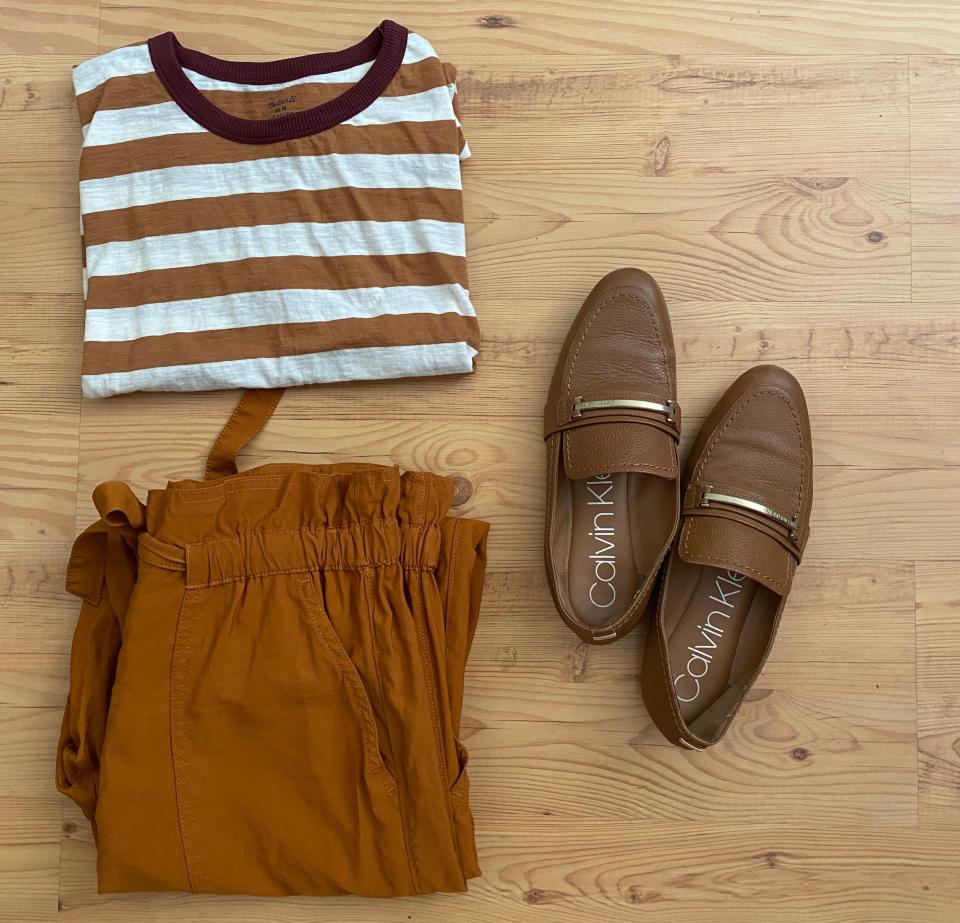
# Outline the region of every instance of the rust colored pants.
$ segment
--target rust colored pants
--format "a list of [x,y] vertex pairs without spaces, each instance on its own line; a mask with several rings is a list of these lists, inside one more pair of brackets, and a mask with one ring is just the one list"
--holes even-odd
[[100,891],[169,890],[228,893],[401,895],[466,889],[466,879],[479,874],[468,798],[467,753],[458,738],[465,665],[479,610],[485,561],[486,523],[447,516],[454,486],[447,478],[367,464],[307,465],[273,464],[236,474],[235,454],[272,413],[280,392],[247,392],[215,445],[204,481],[180,481],[150,492],[145,508],[122,482],[102,483],[93,496],[102,518],[77,538],[70,560],[66,587],[84,600],[73,643],[69,697],[63,721],[57,764],[57,787],[77,802],[94,826]]

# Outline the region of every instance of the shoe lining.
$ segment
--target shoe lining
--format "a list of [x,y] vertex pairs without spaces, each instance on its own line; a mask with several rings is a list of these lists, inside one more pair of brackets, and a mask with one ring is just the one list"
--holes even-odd
[[[733,688],[749,684],[759,667],[771,640],[779,598],[774,593],[752,579],[736,572],[703,565],[689,564],[676,557],[672,563],[668,595],[665,601],[667,646],[672,681],[682,719],[696,732],[708,737],[722,725],[727,715],[706,715],[721,698],[732,700],[737,697],[728,695]],[[708,726],[697,730],[695,724],[702,716]]]
[[557,546],[564,559],[570,609],[580,622],[595,629],[614,623],[627,612],[656,562],[669,536],[675,498],[673,481],[648,474],[622,472],[576,480],[560,479],[566,483],[557,500],[567,508],[560,519],[570,523],[566,541]]

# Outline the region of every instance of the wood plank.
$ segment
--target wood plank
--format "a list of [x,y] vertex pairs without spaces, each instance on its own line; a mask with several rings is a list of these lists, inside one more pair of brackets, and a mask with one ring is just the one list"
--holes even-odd
[[[676,298],[683,300],[739,300],[901,301],[910,298],[910,254],[905,181],[888,187],[856,178],[773,178],[761,180],[730,179],[725,189],[716,181],[708,198],[693,194],[704,182],[656,180],[659,205],[655,212],[604,214],[593,199],[560,203],[567,212],[549,217],[499,215],[495,201],[478,209],[499,217],[470,220],[468,227],[472,285],[501,291],[517,277],[528,279],[517,295],[546,279],[570,287],[583,273],[597,273],[603,266],[630,264],[642,253],[645,267],[657,277],[672,280]],[[23,190],[19,167],[7,166],[0,173],[0,201],[16,212],[18,246],[0,255],[0,292],[76,294],[80,289],[78,215],[74,180],[66,164],[46,164],[38,172],[36,187]],[[576,176],[567,169],[552,182],[569,184]]]
[[[876,380],[881,375],[898,398],[883,414],[901,414],[906,425],[921,428],[929,425],[930,400],[941,401],[960,378],[957,366],[959,324],[956,301],[912,306],[907,303],[704,302],[682,300],[670,278],[660,278],[670,306],[678,355],[682,405],[688,419],[703,416],[727,383],[752,364],[766,361],[786,365],[802,379],[814,412],[820,415],[876,414]],[[412,419],[449,414],[447,403],[426,396],[459,392],[458,412],[466,416],[500,414],[499,392],[486,386],[490,375],[510,390],[514,415],[537,418],[563,336],[585,294],[603,271],[616,265],[611,261],[601,268],[579,273],[575,285],[561,287],[549,279],[514,298],[497,288],[473,286],[484,339],[475,375],[456,380],[351,384],[313,389],[285,398],[278,416],[382,417],[395,414]],[[0,303],[13,313],[6,335],[12,361],[7,373],[9,384],[0,389],[0,409],[20,410],[27,401],[32,411],[74,407],[79,394],[80,302],[40,296],[23,301],[12,295]],[[85,408],[108,407],[123,415],[128,404],[146,401],[143,412],[164,414],[162,407],[185,399],[169,395],[141,395],[85,404]],[[53,338],[30,348],[37,313],[50,325]],[[227,408],[234,395],[213,398],[218,410],[210,413],[210,426],[220,426],[216,413]],[[209,395],[190,395],[191,410],[203,416]],[[937,439],[949,443],[952,434],[940,432]],[[844,402],[834,400],[842,389]]]
[[[561,192],[613,203],[618,210],[629,211],[635,180],[699,175],[715,182],[727,175],[766,173],[822,177],[821,185],[837,184],[850,174],[879,178],[873,171],[861,172],[873,158],[863,152],[884,152],[881,176],[905,162],[895,154],[909,151],[909,86],[906,58],[819,56],[815,58],[714,56],[566,57],[542,55],[507,58],[466,56],[458,61],[463,124],[475,156],[465,167],[465,176],[500,181],[523,203],[534,203],[541,190],[550,198]],[[564,187],[563,174],[578,178]],[[509,207],[513,197],[504,195],[502,204]]]
[[[672,212],[683,213],[730,204],[755,203],[766,194],[795,204],[812,199],[837,203],[856,195],[858,187],[865,185],[898,208],[909,198],[908,151],[880,155],[836,153],[821,148],[819,152],[788,157],[759,146],[722,161],[712,161],[706,156],[680,165],[664,176],[649,175],[651,153],[643,154],[643,140],[606,141],[602,151],[591,155],[582,147],[597,143],[587,130],[568,137],[564,131],[552,130],[549,155],[539,156],[536,144],[526,137],[503,132],[489,142],[471,137],[471,144],[489,143],[491,149],[468,160],[463,170],[465,209],[470,230],[505,216],[558,221],[601,215],[641,213],[666,220]],[[868,242],[881,246],[886,239],[875,237]],[[855,206],[849,215],[866,218]],[[649,141],[653,149],[661,136]]]
[[957,111],[960,104],[960,56],[917,56],[910,57],[909,67],[910,119],[910,151],[950,151],[956,148]]
[[814,724],[803,722],[803,709],[792,708],[786,696],[779,701],[770,696],[762,710],[749,706],[739,716],[730,741],[704,759],[693,759],[660,740],[647,744],[656,732],[638,719],[639,731],[598,731],[578,724],[517,722],[514,726],[481,729],[470,736],[472,806],[480,829],[496,829],[499,818],[555,816],[563,820],[587,822],[629,818],[683,822],[736,821],[748,816],[751,823],[778,822],[817,825],[873,823],[883,826],[916,827],[917,817],[916,735],[870,741],[849,730],[821,733]]
[[[68,650],[80,602],[67,593],[64,586],[66,564],[70,549],[70,543],[24,541],[18,542],[0,542],[0,658],[63,656]],[[54,704],[46,702],[33,702],[33,704]]]
[[[71,68],[82,59],[78,54],[56,54],[0,53],[0,79],[3,83],[4,92],[0,100],[0,114],[26,113],[35,116],[42,112],[57,111],[60,119],[64,120],[63,110],[68,110],[74,107],[72,82],[70,78]],[[29,120],[24,119],[24,125],[29,124]],[[7,162],[7,157],[2,157],[3,162]],[[63,153],[55,150],[53,154]]]
[[[634,639],[618,644],[619,654],[602,656],[563,636],[557,615],[548,614],[551,633],[562,634],[554,643],[565,645],[565,655],[541,662],[535,652],[509,644],[499,646],[496,661],[483,656],[494,621],[487,607],[476,656],[470,661],[465,726],[475,730],[501,726],[507,722],[547,722],[577,726],[587,735],[594,729],[615,732],[629,731],[638,744],[663,747],[665,743],[646,715],[639,685],[645,629],[641,629]],[[777,644],[760,682],[745,705],[755,729],[744,738],[774,748],[795,740],[794,747],[818,720],[821,737],[859,740],[896,745],[916,736],[914,673],[913,661],[850,663],[790,660],[790,648]],[[786,716],[779,726],[785,738],[767,737],[761,723],[776,711]]]
[[478,838],[485,878],[472,883],[470,896],[446,895],[378,901],[353,898],[330,900],[272,900],[166,894],[97,897],[94,884],[94,849],[77,835],[64,841],[61,896],[62,917],[72,923],[107,923],[130,920],[164,920],[203,923],[218,920],[337,921],[341,923],[382,923],[385,919],[490,923],[548,919],[562,923],[576,923],[588,919],[627,923],[639,917],[655,921],[717,921],[718,916],[744,923],[810,923],[902,923],[907,919],[952,923],[960,893],[960,833],[952,831],[920,832],[834,824],[813,829],[801,824],[772,825],[651,823],[647,820],[572,824],[548,817],[524,819],[481,832]]
[[0,339],[4,362],[0,388],[0,539],[64,540],[72,537],[74,516],[79,433],[79,411],[80,309],[55,296],[0,295],[0,308],[6,321]]
[[82,288],[79,205],[75,159],[72,164],[39,162],[30,166],[30,181],[25,183],[23,162],[0,166],[0,207],[7,218],[0,228],[0,271],[0,295],[14,295],[22,299],[31,294],[79,294]]
[[14,655],[0,654],[0,706],[8,705],[21,708],[48,707],[62,710],[66,701],[69,682],[69,647],[65,646],[61,652],[53,654],[27,654],[19,651]]
[[[28,170],[31,175],[42,172],[48,164],[65,164],[71,172],[63,175],[70,181],[65,187],[72,190],[76,186],[78,161],[82,137],[78,120],[65,109],[40,109],[26,113],[17,111],[4,111],[0,106],[0,170],[23,177]],[[65,87],[72,93],[68,76],[62,75]],[[43,161],[37,162],[37,151],[43,151]]]
[[35,799],[48,798],[56,794],[54,778],[57,744],[63,710],[62,705],[55,707],[24,707],[0,705],[0,731],[3,735],[3,747],[0,751],[0,792],[5,796]]
[[[698,176],[714,181],[726,175],[799,176],[809,184],[829,185],[849,176],[869,177],[875,182],[908,175],[908,73],[904,57],[782,56],[525,55],[521,57],[467,53],[457,57],[462,118],[476,156],[466,165],[468,205],[488,193],[501,209],[544,209],[537,199],[567,195],[604,210],[631,211],[622,194],[637,185],[638,211],[646,206],[639,179]],[[0,77],[8,84],[0,108],[0,163],[33,163],[40,149],[45,162],[75,163],[81,139],[69,73],[78,56],[0,55]],[[248,59],[269,60],[270,54],[245,54]],[[735,134],[728,129],[734,121],[742,126]],[[563,182],[565,176],[576,176],[576,183]]]
[[[506,217],[468,228],[472,283],[481,289],[513,287],[518,300],[547,279],[562,290],[569,290],[586,271],[598,276],[608,267],[632,264],[641,254],[644,267],[656,277],[669,281],[679,300],[721,300],[902,301],[910,298],[910,257],[906,210],[902,203],[863,183],[850,181],[828,196],[811,195],[774,183],[757,198],[726,206],[712,202],[712,214],[608,215],[571,220]],[[881,234],[878,245],[869,238],[873,233]]]
[[[960,51],[960,25],[949,0],[928,0],[919,8],[905,6],[900,0],[855,0],[842,4],[813,4],[799,0],[770,0],[761,8],[742,0],[718,6],[708,0],[678,0],[667,5],[625,0],[605,0],[599,14],[593,5],[567,0],[514,0],[506,10],[463,4],[436,4],[424,0],[405,0],[391,4],[390,15],[411,29],[424,33],[443,53],[469,52],[630,53],[659,52],[670,54],[709,52],[729,54],[908,53]],[[321,11],[308,0],[287,0],[280,16],[272,9],[249,10],[238,18],[225,0],[198,5],[182,2],[145,4],[136,0],[103,0],[100,45],[107,49],[169,29],[174,21],[182,42],[214,54],[268,51],[279,56],[347,46],[367,34],[383,11],[362,3],[329,4]]]
[[79,296],[12,294],[0,294],[0,311],[5,320],[0,339],[4,362],[0,384],[0,414],[24,415],[26,419],[37,421],[48,420],[50,429],[65,434],[79,413],[79,381],[82,337],[83,307]]
[[52,921],[57,918],[58,902],[62,799],[54,793],[52,798],[21,798],[0,796],[0,920],[13,922]]
[[[792,368],[805,384],[812,408],[822,414],[842,414],[849,420],[852,401],[860,415],[876,408],[876,377],[883,376],[897,396],[896,405],[882,411],[921,414],[922,401],[934,382],[944,383],[948,392],[957,378],[959,318],[956,300],[920,306],[904,302],[715,301],[685,300],[671,276],[658,276],[669,304],[678,358],[681,398],[686,416],[704,414],[725,385],[754,362],[774,362]],[[603,273],[623,263],[606,258],[595,268],[582,267],[572,285],[560,285],[550,278],[518,279],[508,290],[474,279],[473,292],[479,315],[483,341],[475,375],[439,381],[353,383],[290,393],[281,406],[280,416],[315,415],[320,411],[340,418],[382,416],[400,413],[414,419],[450,413],[445,401],[425,399],[425,392],[449,393],[452,388],[466,398],[457,402],[458,414],[501,413],[502,396],[487,384],[489,375],[509,391],[513,415],[537,417],[562,341],[585,295]],[[117,399],[106,404],[119,408],[143,399],[167,404],[179,398],[144,396]],[[835,388],[843,389],[844,403],[834,400]],[[208,397],[196,394],[190,401],[202,405]],[[232,397],[217,398],[226,409]],[[386,396],[387,405],[368,399]],[[650,268],[642,258],[634,263]]]
[[[90,53],[56,54],[0,54],[0,84],[4,88],[0,98],[0,188],[4,188],[3,170],[20,176],[21,184],[30,187],[33,183],[24,183],[25,165],[29,165],[31,181],[51,163],[65,163],[71,166],[70,172],[63,174],[76,182],[76,164],[82,138],[75,104],[71,73],[72,67],[89,57]],[[42,164],[38,164],[38,152],[42,152]],[[11,170],[14,164],[20,169]]]
[[0,412],[0,540],[22,539],[61,540],[71,537],[75,515],[76,474],[79,438],[79,416],[76,411],[71,414],[39,414]]
[[953,297],[960,279],[957,256],[957,236],[960,231],[960,155],[954,150],[915,151],[912,155],[912,194],[913,206],[911,230],[913,241],[913,298],[919,302],[935,301]]
[[960,639],[957,632],[957,612],[960,607],[960,591],[957,586],[957,563],[919,563],[917,569],[917,607],[916,626],[918,697],[920,812],[922,822],[926,828],[960,823],[960,692],[957,679],[960,674]]
[[[840,665],[809,663],[800,666],[772,663],[753,692],[724,746],[693,757],[667,744],[651,724],[639,702],[636,664],[627,672],[604,666],[574,683],[553,682],[553,665],[514,671],[488,670],[482,662],[471,664],[465,711],[464,737],[471,750],[474,810],[481,826],[495,826],[499,820],[542,815],[593,820],[624,818],[703,820],[704,812],[697,808],[697,793],[709,800],[711,821],[734,820],[749,811],[752,822],[871,823],[914,826],[917,814],[915,689],[912,665],[860,665],[851,679]],[[0,708],[0,718],[18,743],[18,764],[34,778],[28,794],[36,797],[49,790],[55,742],[49,732],[61,709]]]
[[[839,664],[913,662],[914,567],[881,561],[807,562],[799,569],[787,619],[781,625],[777,643],[778,663],[805,663],[812,649],[818,662]],[[471,661],[508,666],[538,661],[568,665],[571,683],[577,681],[596,659],[629,669],[637,652],[630,648],[617,655],[618,647],[600,650],[582,646],[564,630],[531,633],[531,625],[550,625],[553,630],[561,628],[548,593],[542,567],[535,565],[523,568],[490,569],[486,582],[483,619]],[[0,657],[63,668],[80,603],[62,588],[69,545],[0,542],[0,588],[3,598],[0,623]],[[33,701],[36,705],[61,704],[62,696],[55,701]],[[638,700],[632,694],[629,707]]]
[[[914,628],[915,582],[913,565],[876,561],[813,561],[807,561],[798,569],[787,612],[778,631],[775,661],[780,664],[801,664],[811,661],[834,665],[914,663]],[[601,647],[582,644],[559,620],[550,597],[543,568],[539,564],[527,568],[490,568],[485,584],[482,621],[471,655],[471,665],[484,664],[484,670],[521,673],[537,664],[549,665],[557,683],[580,684],[597,670],[613,670],[611,687],[639,668],[637,645],[646,633],[645,626],[638,629],[637,641]],[[629,709],[638,702],[638,690],[632,690],[626,700]],[[606,691],[618,697],[615,688]]]
[[956,240],[960,225],[960,159],[956,152],[955,134],[960,96],[960,57],[913,57],[910,62],[911,185],[913,254],[913,297],[918,301],[935,301],[947,292],[955,292],[959,280]]
[[0,5],[0,53],[39,54],[67,54],[88,55],[95,52],[97,47],[100,6],[99,0],[14,0]]
[[[517,564],[539,562],[545,463],[538,422],[473,419],[470,424],[437,422],[407,424],[407,437],[401,436],[396,425],[356,421],[333,424],[325,415],[319,394],[290,395],[292,407],[299,398],[316,408],[305,417],[313,421],[325,419],[324,429],[307,436],[301,418],[279,418],[268,427],[244,462],[248,465],[280,460],[323,461],[354,459],[384,461],[466,477],[474,486],[474,496],[461,512],[496,522],[491,544],[492,560]],[[815,504],[807,560],[847,559],[851,548],[869,550],[871,558],[890,561],[928,557],[935,560],[950,556],[951,541],[960,541],[960,511],[954,467],[912,468],[867,468],[854,464],[815,467]],[[199,408],[187,421],[174,409],[179,403],[141,397],[89,403],[82,434],[78,528],[93,516],[88,498],[97,482],[110,479],[125,479],[138,491],[163,484],[168,477],[199,477],[202,460],[221,422],[227,418],[232,399],[226,394],[204,398],[206,424]],[[385,407],[381,390],[375,420],[382,418]],[[878,432],[891,421],[878,415],[874,420]],[[943,525],[931,532],[931,516]],[[850,399],[836,413],[850,412]],[[495,405],[497,393],[487,390],[487,396]],[[447,385],[447,399],[458,389]]]

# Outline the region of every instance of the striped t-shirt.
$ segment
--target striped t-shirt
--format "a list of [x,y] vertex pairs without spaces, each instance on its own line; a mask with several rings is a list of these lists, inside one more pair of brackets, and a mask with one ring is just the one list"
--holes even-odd
[[80,194],[84,259],[85,335],[81,385],[86,396],[99,397],[140,390],[190,391],[236,387],[267,388],[336,381],[470,373],[478,341],[477,321],[468,293],[460,165],[469,154],[457,114],[455,72],[422,37],[386,20],[366,39],[346,50],[261,63],[224,61],[186,48],[170,32],[98,56],[74,67],[74,82],[84,138],[80,161]]

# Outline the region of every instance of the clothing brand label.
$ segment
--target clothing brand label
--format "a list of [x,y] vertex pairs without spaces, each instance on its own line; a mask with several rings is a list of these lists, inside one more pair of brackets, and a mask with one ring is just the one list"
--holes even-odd
[[685,666],[685,670],[675,677],[674,685],[679,702],[688,703],[696,701],[701,691],[701,681],[707,676],[717,651],[722,648],[729,636],[730,619],[736,609],[736,599],[742,591],[745,575],[729,570],[717,574],[711,593],[703,608],[710,608],[702,624],[697,625],[702,641],[688,646],[689,657]]
[[266,105],[271,111],[275,118],[287,111],[289,104],[294,103],[297,97],[294,93],[289,95],[268,101]]
[[592,540],[590,558],[595,580],[589,588],[589,598],[592,604],[601,609],[610,607],[616,601],[617,593],[614,583],[616,576],[616,532],[614,524],[616,522],[613,485],[613,480],[609,474],[600,474],[585,482],[588,493],[587,506],[597,508],[592,518],[592,530],[588,534]]

